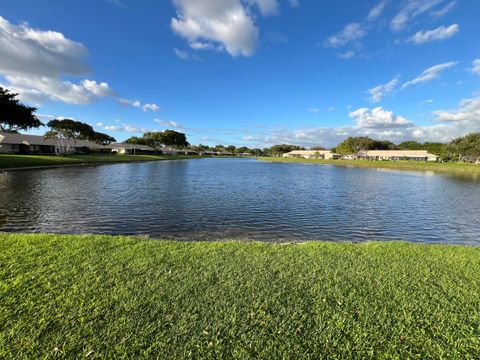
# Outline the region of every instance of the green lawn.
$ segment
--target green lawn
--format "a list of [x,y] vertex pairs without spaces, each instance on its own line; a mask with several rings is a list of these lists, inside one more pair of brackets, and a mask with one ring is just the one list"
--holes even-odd
[[283,245],[232,242],[204,243],[183,243],[121,237],[94,236],[13,235],[0,234],[0,358],[24,359],[61,357],[76,358],[219,358],[231,359],[322,358],[413,358],[480,359],[480,248],[402,243],[329,243],[325,242]]
[[97,155],[84,155],[62,156],[23,155],[0,155],[0,169],[43,166],[73,165],[78,164],[94,164],[124,162],[147,161],[174,159],[185,159],[199,156],[169,155]]
[[423,162],[415,161],[380,161],[358,160],[344,160],[342,159],[334,160],[289,158],[271,157],[263,157],[258,160],[273,162],[284,162],[305,163],[322,164],[327,165],[350,166],[359,167],[378,168],[427,171],[450,172],[460,172],[480,174],[480,165],[450,162],[450,163]]

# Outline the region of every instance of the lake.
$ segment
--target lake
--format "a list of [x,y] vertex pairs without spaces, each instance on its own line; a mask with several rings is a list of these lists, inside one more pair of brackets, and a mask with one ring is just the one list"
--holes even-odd
[[6,172],[0,173],[0,232],[36,232],[146,235],[157,238],[191,240],[247,239],[265,241],[329,240],[334,241],[404,240],[415,242],[480,245],[480,179],[474,176],[355,168],[311,164],[258,162],[253,159],[196,159],[192,160],[166,161]]

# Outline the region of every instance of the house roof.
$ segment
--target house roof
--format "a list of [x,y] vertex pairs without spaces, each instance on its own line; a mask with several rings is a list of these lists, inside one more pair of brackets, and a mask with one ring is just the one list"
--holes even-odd
[[[43,137],[45,136],[31,135],[8,133],[0,133],[0,144],[25,145],[55,146],[56,144],[54,140]],[[108,146],[100,145],[90,141],[84,140],[75,140],[75,147],[81,148],[82,147],[86,147],[94,149],[102,149],[109,148]]]
[[46,139],[42,136],[30,135],[17,134],[11,133],[0,133],[0,143],[6,144],[25,145],[46,145],[55,146],[54,142],[50,139]]
[[430,153],[426,150],[369,150],[367,151],[361,151],[357,154],[361,156],[384,157],[438,157],[435,155]]
[[141,145],[124,143],[113,143],[107,146],[109,148],[116,149],[135,150],[151,151],[155,151],[155,149],[151,147],[145,145]]

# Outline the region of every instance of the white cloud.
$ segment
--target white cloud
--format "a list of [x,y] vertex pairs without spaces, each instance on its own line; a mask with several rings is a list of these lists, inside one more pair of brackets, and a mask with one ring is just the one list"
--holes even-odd
[[60,32],[38,30],[31,27],[27,24],[13,25],[0,16],[0,72],[5,78],[7,82],[4,86],[20,94],[23,101],[39,104],[47,100],[60,101],[73,104],[87,104],[100,97],[113,96],[113,91],[107,83],[86,79],[78,83],[62,80],[62,75],[79,76],[89,72],[84,59],[87,54],[87,50],[83,44],[68,39]]
[[183,60],[190,60],[190,57],[187,51],[176,49],[178,48],[175,48],[173,49],[176,56]]
[[460,29],[458,24],[453,24],[449,27],[441,26],[432,30],[423,30],[419,31],[407,40],[418,45],[428,42],[437,41],[447,39],[453,37],[457,33],[458,33]]
[[434,100],[432,99],[427,99],[425,100],[421,102],[420,101],[420,105],[422,105],[434,103]]
[[147,129],[133,125],[128,124],[124,123],[117,125],[107,125],[103,123],[98,123],[95,125],[107,131],[119,132],[134,133],[144,133],[148,131]]
[[265,16],[278,14],[279,10],[279,5],[277,1],[275,0],[247,0],[247,3],[258,6],[259,9],[261,13]]
[[350,50],[351,51],[348,51],[338,54],[338,57],[342,59],[350,59],[354,57],[355,57],[355,52]]
[[381,84],[375,87],[368,90],[367,91],[370,95],[370,99],[374,102],[378,102],[382,100],[383,97],[393,92],[399,81],[398,75],[397,77],[384,84]]
[[[89,70],[85,60],[88,52],[84,45],[69,39],[59,32],[34,29],[29,24],[14,25],[0,16],[0,75],[4,76],[6,83],[1,85],[19,94],[23,101],[39,105],[48,100],[64,102],[70,104],[88,104],[98,99],[108,97],[115,97],[115,93],[107,82],[99,82],[89,79],[75,81],[69,80],[64,80],[64,76],[80,77],[88,74]],[[154,111],[158,110],[158,106],[154,104],[145,104],[144,111],[150,110]]]
[[403,89],[411,85],[427,82],[432,80],[438,78],[441,72],[458,64],[458,62],[446,62],[448,63],[439,64],[431,67],[422,72],[419,76],[414,79],[407,82],[402,85],[402,89]]
[[108,83],[104,82],[98,83],[96,81],[90,80],[84,80],[80,83],[84,88],[92,94],[100,97],[113,96],[114,94],[113,90],[109,87]]
[[[243,3],[239,0],[172,0],[177,10],[177,17],[171,19],[171,26],[174,32],[187,39],[190,46],[195,49],[204,48],[216,48],[219,46],[233,56],[249,56],[253,55],[259,36],[259,30],[255,23],[252,13],[248,6]],[[250,5],[254,2],[264,14],[270,14],[276,1],[257,1],[248,1]]]
[[442,17],[455,8],[457,2],[456,1],[452,1],[448,3],[445,6],[438,10],[430,12],[433,17],[439,18]]
[[375,129],[382,128],[393,128],[409,126],[413,125],[413,123],[401,116],[394,115],[392,111],[385,110],[381,107],[377,107],[373,109],[361,108],[349,113],[350,118],[354,119],[356,122],[356,127],[361,128],[371,128]]
[[480,125],[480,97],[476,98],[462,100],[458,108],[457,109],[448,111],[444,110],[440,110],[433,112],[436,116],[436,120],[440,122],[452,122],[460,124],[469,124],[474,125],[478,128]]
[[480,76],[480,59],[477,59],[472,62],[472,66],[471,71],[476,74],[479,74]]
[[345,26],[343,30],[337,34],[331,36],[326,39],[325,45],[329,47],[338,47],[343,46],[353,41],[358,40],[362,38],[367,35],[367,31],[361,23],[350,23]]
[[292,8],[298,7],[300,5],[300,1],[298,0],[288,0],[289,3]]
[[75,76],[82,75],[88,71],[88,67],[84,60],[87,54],[87,50],[84,45],[66,38],[63,34],[53,31],[46,31],[34,29],[27,24],[15,25],[12,24],[0,16],[0,73],[12,75],[22,75],[58,77],[62,74],[66,74]]
[[47,100],[59,101],[71,104],[88,104],[100,97],[110,96],[114,93],[110,88],[107,83],[97,83],[91,80],[84,80],[78,84],[52,77],[8,75],[4,76],[9,84],[3,85],[14,91],[19,93],[21,98],[26,101],[36,104],[40,104]]
[[184,127],[174,121],[168,120],[166,120],[154,119],[155,122],[164,127],[176,128],[177,129],[183,128]]
[[368,22],[369,21],[372,21],[378,18],[383,12],[385,8],[387,2],[388,1],[385,0],[381,1],[371,9],[367,17]]
[[394,18],[390,22],[390,28],[394,31],[401,31],[407,26],[410,21],[419,16],[433,10],[436,6],[444,2],[444,0],[405,0],[403,3],[401,8]]
[[151,103],[147,103],[142,106],[142,110],[145,111],[145,112],[150,110],[151,111],[155,112],[159,110],[160,108],[157,104]]
[[63,75],[76,76],[85,75],[88,71],[88,67],[85,62],[87,51],[86,47],[82,44],[69,39],[59,32],[38,30],[31,27],[27,24],[14,25],[0,16],[0,72],[5,78],[7,82],[4,86],[19,94],[22,100],[36,104],[40,104],[47,100],[60,101],[72,104],[88,104],[98,98],[109,96],[114,94],[108,83],[86,79],[77,83],[63,80]]
[[157,104],[153,103],[149,103],[143,104],[139,101],[137,100],[133,100],[122,98],[117,98],[118,103],[129,106],[142,109],[145,112],[150,111],[148,110],[155,112],[159,110],[160,110],[160,108]]
[[316,113],[320,112],[320,109],[315,107],[312,107],[308,109],[309,112]]

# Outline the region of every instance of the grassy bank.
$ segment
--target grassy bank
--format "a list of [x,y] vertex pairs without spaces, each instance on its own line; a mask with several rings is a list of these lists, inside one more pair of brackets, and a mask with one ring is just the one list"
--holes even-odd
[[472,359],[480,356],[480,248],[418,245],[403,243],[309,243],[293,245],[279,245],[252,243],[179,243],[121,237],[30,235],[0,235],[0,358],[92,357],[97,358],[266,358],[445,358]]
[[270,157],[263,157],[258,160],[273,162],[284,162],[322,164],[327,165],[348,166],[374,168],[397,169],[404,170],[427,171],[450,172],[460,172],[480,174],[480,165],[461,163],[441,163],[429,162],[407,161],[380,161],[358,160],[345,160],[341,159],[337,160],[309,159]]
[[151,161],[171,159],[183,159],[197,157],[199,156],[171,155],[97,155],[84,155],[62,156],[23,155],[0,155],[0,169],[18,168],[27,167],[57,166],[68,165],[95,164],[144,161]]

